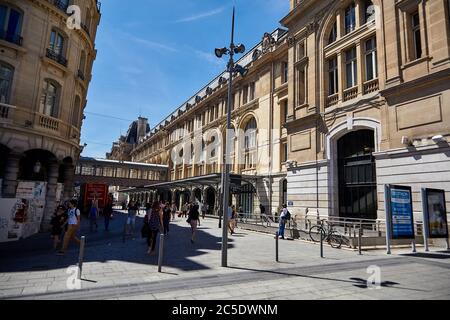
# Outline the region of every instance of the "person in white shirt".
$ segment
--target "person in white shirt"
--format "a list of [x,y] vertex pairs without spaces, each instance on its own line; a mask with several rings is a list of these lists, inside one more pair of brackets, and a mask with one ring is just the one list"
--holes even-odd
[[234,205],[230,206],[232,207],[228,207],[228,213],[227,211],[228,217],[228,227],[232,236],[234,234],[235,222],[236,214],[236,210]]
[[64,255],[67,250],[70,241],[73,240],[80,246],[80,240],[76,236],[77,231],[79,230],[80,224],[80,211],[77,207],[77,201],[73,199],[69,201],[68,222],[68,228],[64,236],[64,240],[62,250],[57,253],[60,255]]

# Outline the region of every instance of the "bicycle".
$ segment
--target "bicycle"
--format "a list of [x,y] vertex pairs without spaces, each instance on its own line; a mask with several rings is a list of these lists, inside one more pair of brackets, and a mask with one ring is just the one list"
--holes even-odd
[[317,243],[321,241],[321,239],[331,245],[331,247],[338,249],[341,248],[343,241],[344,243],[343,235],[339,232],[334,230],[331,224],[324,220],[320,220],[320,224],[311,227],[309,231],[309,235],[312,241]]

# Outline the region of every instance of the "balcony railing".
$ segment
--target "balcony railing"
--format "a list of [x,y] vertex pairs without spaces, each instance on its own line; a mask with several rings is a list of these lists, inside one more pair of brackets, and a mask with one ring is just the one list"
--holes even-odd
[[378,79],[373,79],[364,83],[364,94],[368,94],[376,91],[379,90],[379,83]]
[[20,35],[16,34],[9,33],[8,31],[4,30],[0,30],[0,39],[17,45],[22,46],[22,43],[23,39]]
[[48,48],[47,51],[46,56],[50,59],[51,59],[64,66],[67,67],[68,60],[67,62],[67,60],[63,55],[59,54],[52,49]]
[[337,104],[339,100],[339,95],[340,94],[336,93],[334,94],[333,94],[327,97],[327,107],[332,106]]
[[12,119],[12,114],[14,110],[15,107],[12,106],[7,104],[0,103],[0,121],[3,121]]
[[85,81],[85,76],[83,72],[84,71],[78,70],[78,78],[79,78],[83,81]]
[[39,127],[53,131],[58,131],[59,127],[59,120],[56,119],[46,115],[40,114],[38,114],[38,125]]
[[349,88],[345,90],[344,89],[343,97],[343,101],[347,101],[356,98],[358,93],[358,87],[356,86],[354,87]]

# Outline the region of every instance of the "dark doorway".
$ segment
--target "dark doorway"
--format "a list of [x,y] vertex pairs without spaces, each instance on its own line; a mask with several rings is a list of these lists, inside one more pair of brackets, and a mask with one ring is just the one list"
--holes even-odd
[[8,156],[10,149],[3,145],[0,145],[0,155],[1,153],[0,162],[0,179],[3,178],[4,178],[5,169]]
[[203,201],[202,197],[202,193],[201,189],[198,189],[198,188],[194,190],[194,202],[198,202],[199,203]]
[[239,197],[240,203],[240,207],[242,207],[244,213],[249,214],[253,214],[254,212],[254,196],[256,193],[256,191],[252,184],[246,184],[242,186],[240,193],[240,199]]
[[215,190],[212,188],[208,188],[206,192],[206,200],[208,207],[208,214],[214,214],[215,212],[215,205],[216,197]]
[[375,150],[375,143],[374,132],[371,130],[358,130],[347,134],[338,140],[338,161],[339,183],[339,213],[341,217],[359,218],[366,219],[377,219],[376,169],[373,154]]

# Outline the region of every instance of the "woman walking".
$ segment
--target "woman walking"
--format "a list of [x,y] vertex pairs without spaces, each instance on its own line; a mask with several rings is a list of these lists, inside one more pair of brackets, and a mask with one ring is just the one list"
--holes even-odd
[[158,202],[154,202],[152,206],[147,206],[147,219],[149,227],[149,235],[147,239],[148,249],[147,254],[154,254],[155,250],[158,232],[159,232],[163,224],[162,211]]
[[195,238],[195,236],[197,228],[199,221],[200,214],[199,211],[199,206],[196,204],[192,206],[189,212],[189,216],[187,221],[191,226],[191,234],[192,232],[191,242],[193,245]]
[[171,216],[171,210],[169,202],[166,202],[166,203],[163,209],[163,231],[165,235],[168,235],[169,231],[169,227]]
[[173,202],[171,207],[172,221],[176,220],[175,219],[176,214],[177,210],[177,206],[176,206],[175,202]]
[[62,206],[58,206],[57,210],[52,218],[51,223],[52,227],[51,231],[51,235],[53,239],[53,244],[54,250],[58,250],[57,249],[58,246],[61,241],[61,235],[63,230],[63,226],[64,226],[67,220],[67,215],[65,215],[65,208]]

